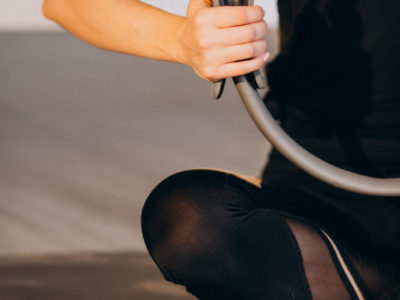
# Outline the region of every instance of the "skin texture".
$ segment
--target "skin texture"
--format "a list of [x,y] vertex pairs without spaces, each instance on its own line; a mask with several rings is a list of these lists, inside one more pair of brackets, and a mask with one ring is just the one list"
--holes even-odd
[[267,58],[265,36],[267,32],[267,24],[263,21],[264,11],[260,6],[246,7],[212,7],[211,1],[205,0],[191,0],[187,9],[187,16],[183,17],[174,15],[136,0],[44,0],[42,9],[44,15],[84,41],[101,48],[132,55],[184,64],[192,67],[198,76],[209,81],[240,75],[259,69],[264,65]]

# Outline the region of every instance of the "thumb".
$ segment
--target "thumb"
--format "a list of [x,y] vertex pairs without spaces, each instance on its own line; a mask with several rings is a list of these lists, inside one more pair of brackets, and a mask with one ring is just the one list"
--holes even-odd
[[187,16],[189,16],[193,14],[199,10],[202,9],[213,6],[212,1],[213,0],[190,0],[187,10]]

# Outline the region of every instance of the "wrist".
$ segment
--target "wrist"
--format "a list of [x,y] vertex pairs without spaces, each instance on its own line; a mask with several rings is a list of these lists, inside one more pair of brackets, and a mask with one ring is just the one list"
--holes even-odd
[[178,17],[180,18],[176,20],[176,23],[171,34],[174,38],[172,42],[171,52],[170,54],[174,62],[187,65],[187,63],[185,47],[183,42],[186,25],[186,18],[184,17]]

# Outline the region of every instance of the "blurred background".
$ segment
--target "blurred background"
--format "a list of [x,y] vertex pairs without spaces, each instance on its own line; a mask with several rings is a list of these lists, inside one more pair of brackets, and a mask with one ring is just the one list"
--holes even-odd
[[[97,49],[75,38],[41,16],[41,0],[0,0],[0,291],[5,299],[92,299],[94,290],[104,288],[103,298],[96,294],[96,299],[143,299],[163,295],[163,299],[185,299],[184,293],[164,283],[146,253],[140,230],[140,213],[146,197],[157,183],[172,173],[191,168],[220,168],[255,176],[259,175],[265,162],[269,146],[248,117],[230,82],[221,101],[210,100],[210,84],[199,79],[190,68],[180,65],[138,58]],[[273,56],[277,53],[276,35],[278,19],[275,0],[255,1],[265,8],[270,29],[268,37],[269,48]],[[144,1],[174,13],[184,15],[188,1],[148,0]],[[121,277],[118,288],[102,284]],[[77,289],[83,278],[88,279]]]

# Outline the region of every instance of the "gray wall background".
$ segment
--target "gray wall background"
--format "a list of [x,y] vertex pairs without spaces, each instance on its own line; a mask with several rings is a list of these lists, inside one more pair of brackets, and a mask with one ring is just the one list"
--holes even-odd
[[[42,0],[15,0],[11,1],[7,0],[0,0],[0,31],[27,31],[60,30],[54,23],[44,19],[40,13]],[[184,15],[188,0],[147,0],[143,1],[176,14]],[[270,26],[276,28],[278,18],[276,10],[276,0],[256,0],[256,3],[265,7],[267,14],[266,19]]]

